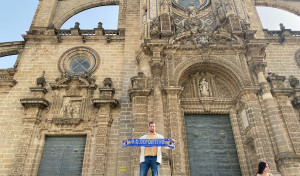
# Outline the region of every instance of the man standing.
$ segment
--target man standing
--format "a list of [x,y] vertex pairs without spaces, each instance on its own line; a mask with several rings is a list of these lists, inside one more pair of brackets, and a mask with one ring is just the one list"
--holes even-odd
[[[140,162],[140,176],[147,176],[147,173],[149,169],[151,166],[152,176],[158,176],[158,175],[160,164],[162,160],[162,156],[161,147],[141,147]],[[161,135],[155,132],[156,127],[154,122],[150,122],[148,126],[149,133],[141,137],[140,139],[163,139],[165,138]]]
[[[147,176],[147,172],[151,166],[152,176],[158,176],[158,175],[160,164],[162,161],[162,153],[161,148],[160,146],[154,147],[147,147],[143,146],[141,147],[140,160],[140,176]],[[150,122],[148,126],[149,133],[139,138],[140,139],[163,139],[165,138],[161,135],[155,132],[156,127],[154,122]],[[170,140],[174,143],[175,143],[175,140],[173,139]],[[127,139],[128,138],[124,138],[123,141],[126,141]],[[166,144],[168,143],[167,141]]]

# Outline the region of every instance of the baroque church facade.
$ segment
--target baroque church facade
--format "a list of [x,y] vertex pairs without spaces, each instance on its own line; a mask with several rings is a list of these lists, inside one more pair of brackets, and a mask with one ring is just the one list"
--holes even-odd
[[[263,30],[255,6],[267,6],[282,9],[300,16],[300,2],[293,0],[40,0],[29,30],[23,37],[25,41],[0,43],[0,57],[10,55],[19,54],[14,68],[0,70],[0,175],[77,175],[134,176],[139,175],[139,147],[129,147],[121,149],[122,138],[138,138],[147,132],[147,126],[150,121],[156,121],[157,132],[167,138],[176,139],[176,148],[172,150],[163,150],[163,160],[160,167],[160,176],[199,176],[236,175],[249,176],[255,175],[259,161],[266,161],[271,167],[271,173],[275,176],[300,176],[300,170],[300,36],[300,32],[288,30],[281,24],[281,30],[275,31]],[[64,22],[79,12],[92,8],[107,5],[119,5],[118,30],[103,29],[101,21],[95,29],[80,29],[79,23],[69,30],[60,29]]]

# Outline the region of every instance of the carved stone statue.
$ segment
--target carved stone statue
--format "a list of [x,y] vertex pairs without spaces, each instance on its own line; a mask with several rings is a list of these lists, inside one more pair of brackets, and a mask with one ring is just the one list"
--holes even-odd
[[79,27],[80,23],[78,22],[76,22],[74,26],[75,29],[81,29]]
[[200,93],[201,97],[208,97],[209,95],[209,87],[208,83],[205,79],[204,77],[199,83],[199,85]]
[[170,11],[169,8],[169,4],[167,0],[163,0],[161,4],[161,14],[163,14],[167,13],[167,15]]
[[104,23],[100,22],[99,21],[98,26],[97,28],[102,29],[103,28],[103,24]]
[[189,17],[196,17],[197,15],[197,10],[193,3],[190,3],[190,5],[187,9],[187,13]]

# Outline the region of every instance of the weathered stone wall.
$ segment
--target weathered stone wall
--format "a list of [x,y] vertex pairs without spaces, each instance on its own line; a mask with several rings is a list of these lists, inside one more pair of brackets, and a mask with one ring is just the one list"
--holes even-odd
[[267,48],[266,51],[266,60],[267,64],[266,71],[268,72],[270,71],[279,75],[285,76],[288,80],[289,76],[293,75],[299,79],[300,78],[300,74],[299,70],[300,66],[297,64],[295,56],[296,52],[300,49],[300,45],[296,40],[295,42],[287,40],[283,43],[275,42],[270,43]]

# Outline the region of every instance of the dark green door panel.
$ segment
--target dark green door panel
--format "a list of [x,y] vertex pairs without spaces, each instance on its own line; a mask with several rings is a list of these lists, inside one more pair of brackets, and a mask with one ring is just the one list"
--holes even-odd
[[46,136],[44,148],[41,161],[39,168],[38,175],[41,176],[80,176],[82,171],[83,159],[86,140],[86,136]]
[[241,176],[241,174],[236,148],[229,116],[227,115],[185,115],[186,130],[187,140],[189,159],[190,170],[191,176]]

